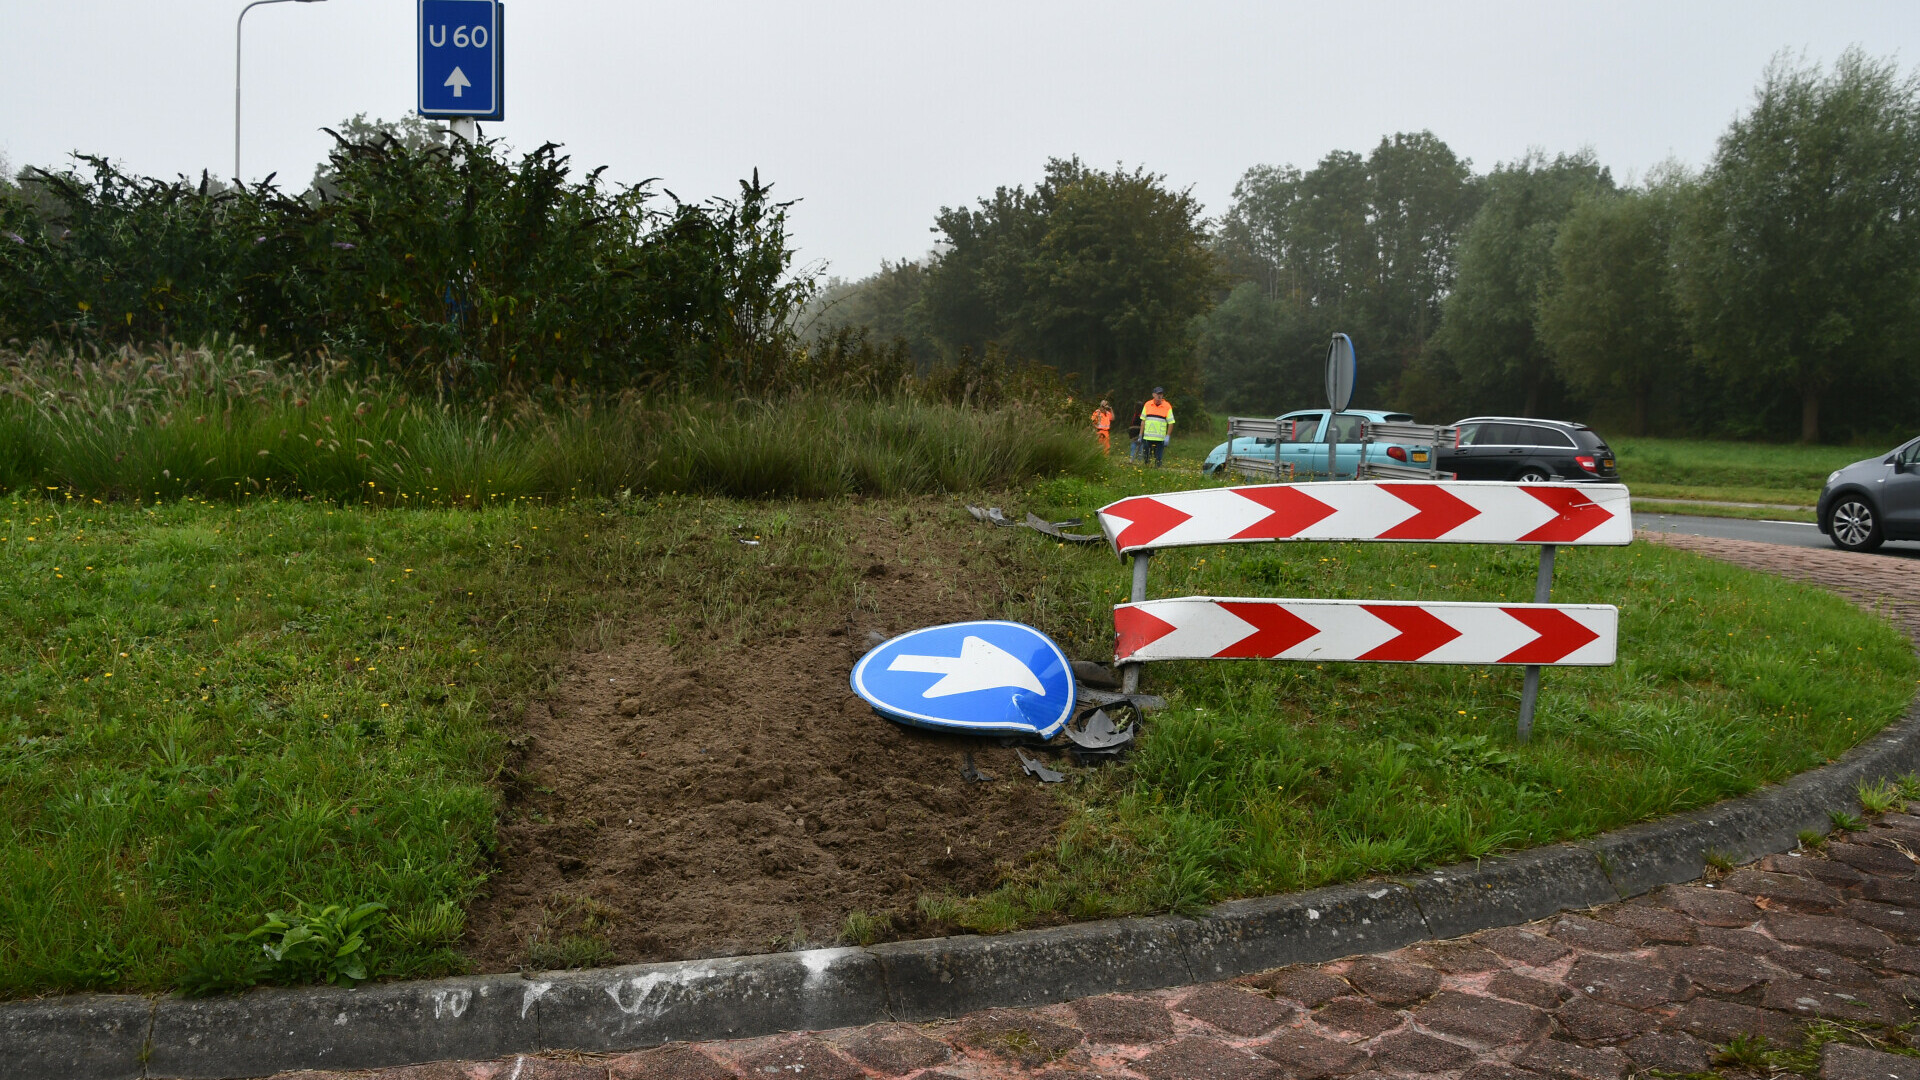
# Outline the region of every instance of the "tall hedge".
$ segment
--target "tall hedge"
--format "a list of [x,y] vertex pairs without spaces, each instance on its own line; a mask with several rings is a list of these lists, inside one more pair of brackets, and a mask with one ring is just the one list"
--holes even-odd
[[337,142],[322,182],[303,195],[286,194],[271,181],[233,189],[209,180],[171,182],[128,175],[103,158],[86,157],[65,173],[29,170],[17,188],[0,188],[0,341],[50,338],[104,345],[234,335],[271,352],[305,355],[323,351],[421,386],[461,395],[482,395],[559,380],[577,387],[654,386],[748,392],[770,377],[784,353],[791,312],[810,286],[791,276],[785,208],[755,176],[741,183],[738,198],[687,204],[646,185],[609,185],[598,170],[578,176],[552,143],[513,159],[498,142],[413,148],[391,139]]

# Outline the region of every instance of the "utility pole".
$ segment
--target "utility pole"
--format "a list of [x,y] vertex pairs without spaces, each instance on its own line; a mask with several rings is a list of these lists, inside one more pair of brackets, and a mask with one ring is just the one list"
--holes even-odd
[[[234,156],[234,168],[233,175],[236,183],[241,183],[241,48],[243,24],[246,13],[255,7],[267,4],[290,2],[289,0],[254,0],[244,6],[236,20],[235,109]],[[324,2],[324,0],[290,0],[303,3]]]

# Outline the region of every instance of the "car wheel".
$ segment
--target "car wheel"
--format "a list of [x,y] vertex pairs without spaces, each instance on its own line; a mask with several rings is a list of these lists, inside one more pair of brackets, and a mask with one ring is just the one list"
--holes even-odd
[[1546,470],[1538,466],[1527,466],[1516,478],[1516,482],[1525,483],[1541,483],[1550,482],[1553,478]]
[[1884,539],[1882,527],[1871,505],[1862,497],[1848,496],[1835,505],[1829,516],[1830,537],[1835,546],[1848,551],[1871,551],[1880,547]]

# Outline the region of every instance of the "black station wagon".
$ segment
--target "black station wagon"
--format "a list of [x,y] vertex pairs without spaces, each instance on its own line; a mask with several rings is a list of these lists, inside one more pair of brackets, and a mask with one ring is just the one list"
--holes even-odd
[[1526,482],[1575,481],[1617,482],[1618,476],[1613,453],[1598,433],[1579,423],[1511,417],[1474,417],[1456,421],[1454,443],[1438,447],[1437,469],[1456,473],[1461,480],[1486,480]]

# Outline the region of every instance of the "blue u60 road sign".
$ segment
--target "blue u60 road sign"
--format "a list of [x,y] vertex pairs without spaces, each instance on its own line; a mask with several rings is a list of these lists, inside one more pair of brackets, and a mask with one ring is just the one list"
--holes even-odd
[[424,116],[472,117],[486,116],[500,112],[498,51],[500,47],[499,5],[493,0],[419,0],[419,113]]
[[975,621],[924,628],[893,638],[864,655],[851,674],[852,690],[889,718],[919,726],[1052,737],[1073,714],[1075,686],[1069,661],[1058,645],[1035,629],[1014,622]]

